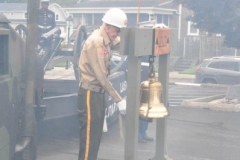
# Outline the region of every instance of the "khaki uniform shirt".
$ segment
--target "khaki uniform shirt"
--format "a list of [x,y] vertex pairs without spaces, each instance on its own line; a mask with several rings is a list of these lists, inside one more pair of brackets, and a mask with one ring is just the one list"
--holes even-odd
[[103,87],[105,91],[107,91],[114,101],[115,102],[119,102],[122,98],[116,91],[107,77],[109,73],[109,69],[111,61],[110,62],[111,55],[110,51],[119,49],[119,38],[116,38],[114,42],[111,42],[103,28],[102,26],[100,29],[96,30],[89,36],[84,45],[81,54],[79,62],[80,77],[80,81],[91,85],[97,85]]

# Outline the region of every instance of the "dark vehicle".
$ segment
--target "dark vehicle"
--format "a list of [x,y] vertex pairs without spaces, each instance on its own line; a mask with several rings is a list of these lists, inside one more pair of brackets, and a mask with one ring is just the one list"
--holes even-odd
[[[148,75],[149,63],[149,56],[142,56],[141,61],[141,81],[144,81],[148,79]],[[120,66],[118,70],[121,71],[127,72],[127,57],[125,57],[123,62],[121,66]],[[111,66],[112,69],[114,67],[114,63],[119,63],[120,59],[119,57],[113,55],[112,58],[112,62],[113,62]],[[127,73],[126,74],[127,76]]]
[[220,57],[215,57],[208,59],[206,59],[196,68],[195,81],[193,82],[198,83],[203,83],[222,84],[231,85],[240,84],[240,57],[233,57],[229,56],[225,57],[224,56]]
[[[0,103],[1,101],[0,108],[0,160],[36,160],[36,138],[35,134],[36,130],[35,126],[31,125],[35,120],[33,109],[29,110],[24,103],[24,99],[26,91],[26,87],[24,81],[26,74],[25,62],[26,58],[25,47],[25,42],[23,38],[11,27],[8,20],[4,15],[0,14]],[[27,132],[31,130],[29,135]],[[42,90],[35,88],[36,90]],[[28,134],[29,136],[25,136]]]
[[[0,102],[1,100],[0,109],[0,160],[36,160],[37,148],[36,142],[37,140],[37,127],[36,122],[42,121],[45,115],[46,106],[42,105],[44,86],[44,71],[50,59],[54,56],[55,50],[57,48],[62,40],[59,36],[60,34],[59,29],[55,29],[43,35],[41,38],[44,38],[43,42],[49,40],[50,45],[48,47],[48,51],[40,52],[36,57],[36,67],[35,64],[33,69],[30,74],[27,66],[28,54],[26,45],[26,41],[10,24],[10,22],[4,15],[0,14]],[[30,76],[33,81],[28,81]],[[37,75],[32,76],[33,71]],[[34,42],[30,45],[34,46]]]

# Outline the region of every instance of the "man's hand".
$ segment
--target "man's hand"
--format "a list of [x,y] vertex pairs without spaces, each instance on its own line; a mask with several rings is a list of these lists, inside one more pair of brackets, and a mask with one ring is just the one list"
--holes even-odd
[[126,101],[123,99],[117,103],[117,108],[118,106],[119,112],[123,115],[127,114],[126,113]]

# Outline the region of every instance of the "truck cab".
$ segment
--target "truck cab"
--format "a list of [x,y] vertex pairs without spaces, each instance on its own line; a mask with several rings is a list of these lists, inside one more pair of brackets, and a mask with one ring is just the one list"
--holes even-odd
[[[22,148],[19,153],[16,148],[22,141],[23,123],[24,112],[25,112],[23,104],[24,92],[25,92],[24,88],[25,66],[25,42],[15,30],[11,27],[10,23],[6,17],[2,14],[0,14],[0,102],[1,100],[0,107],[0,154],[1,160],[11,160],[16,158],[23,159],[23,155],[26,148]],[[36,152],[34,150],[33,153],[31,160],[35,159]],[[36,146],[31,146],[33,150]],[[35,119],[32,120],[35,121]]]

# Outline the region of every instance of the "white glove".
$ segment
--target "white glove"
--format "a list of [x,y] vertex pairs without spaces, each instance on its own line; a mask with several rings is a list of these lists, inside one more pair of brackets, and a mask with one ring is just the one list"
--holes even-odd
[[126,101],[123,99],[117,103],[117,108],[118,106],[119,112],[123,115],[127,114],[126,113]]

